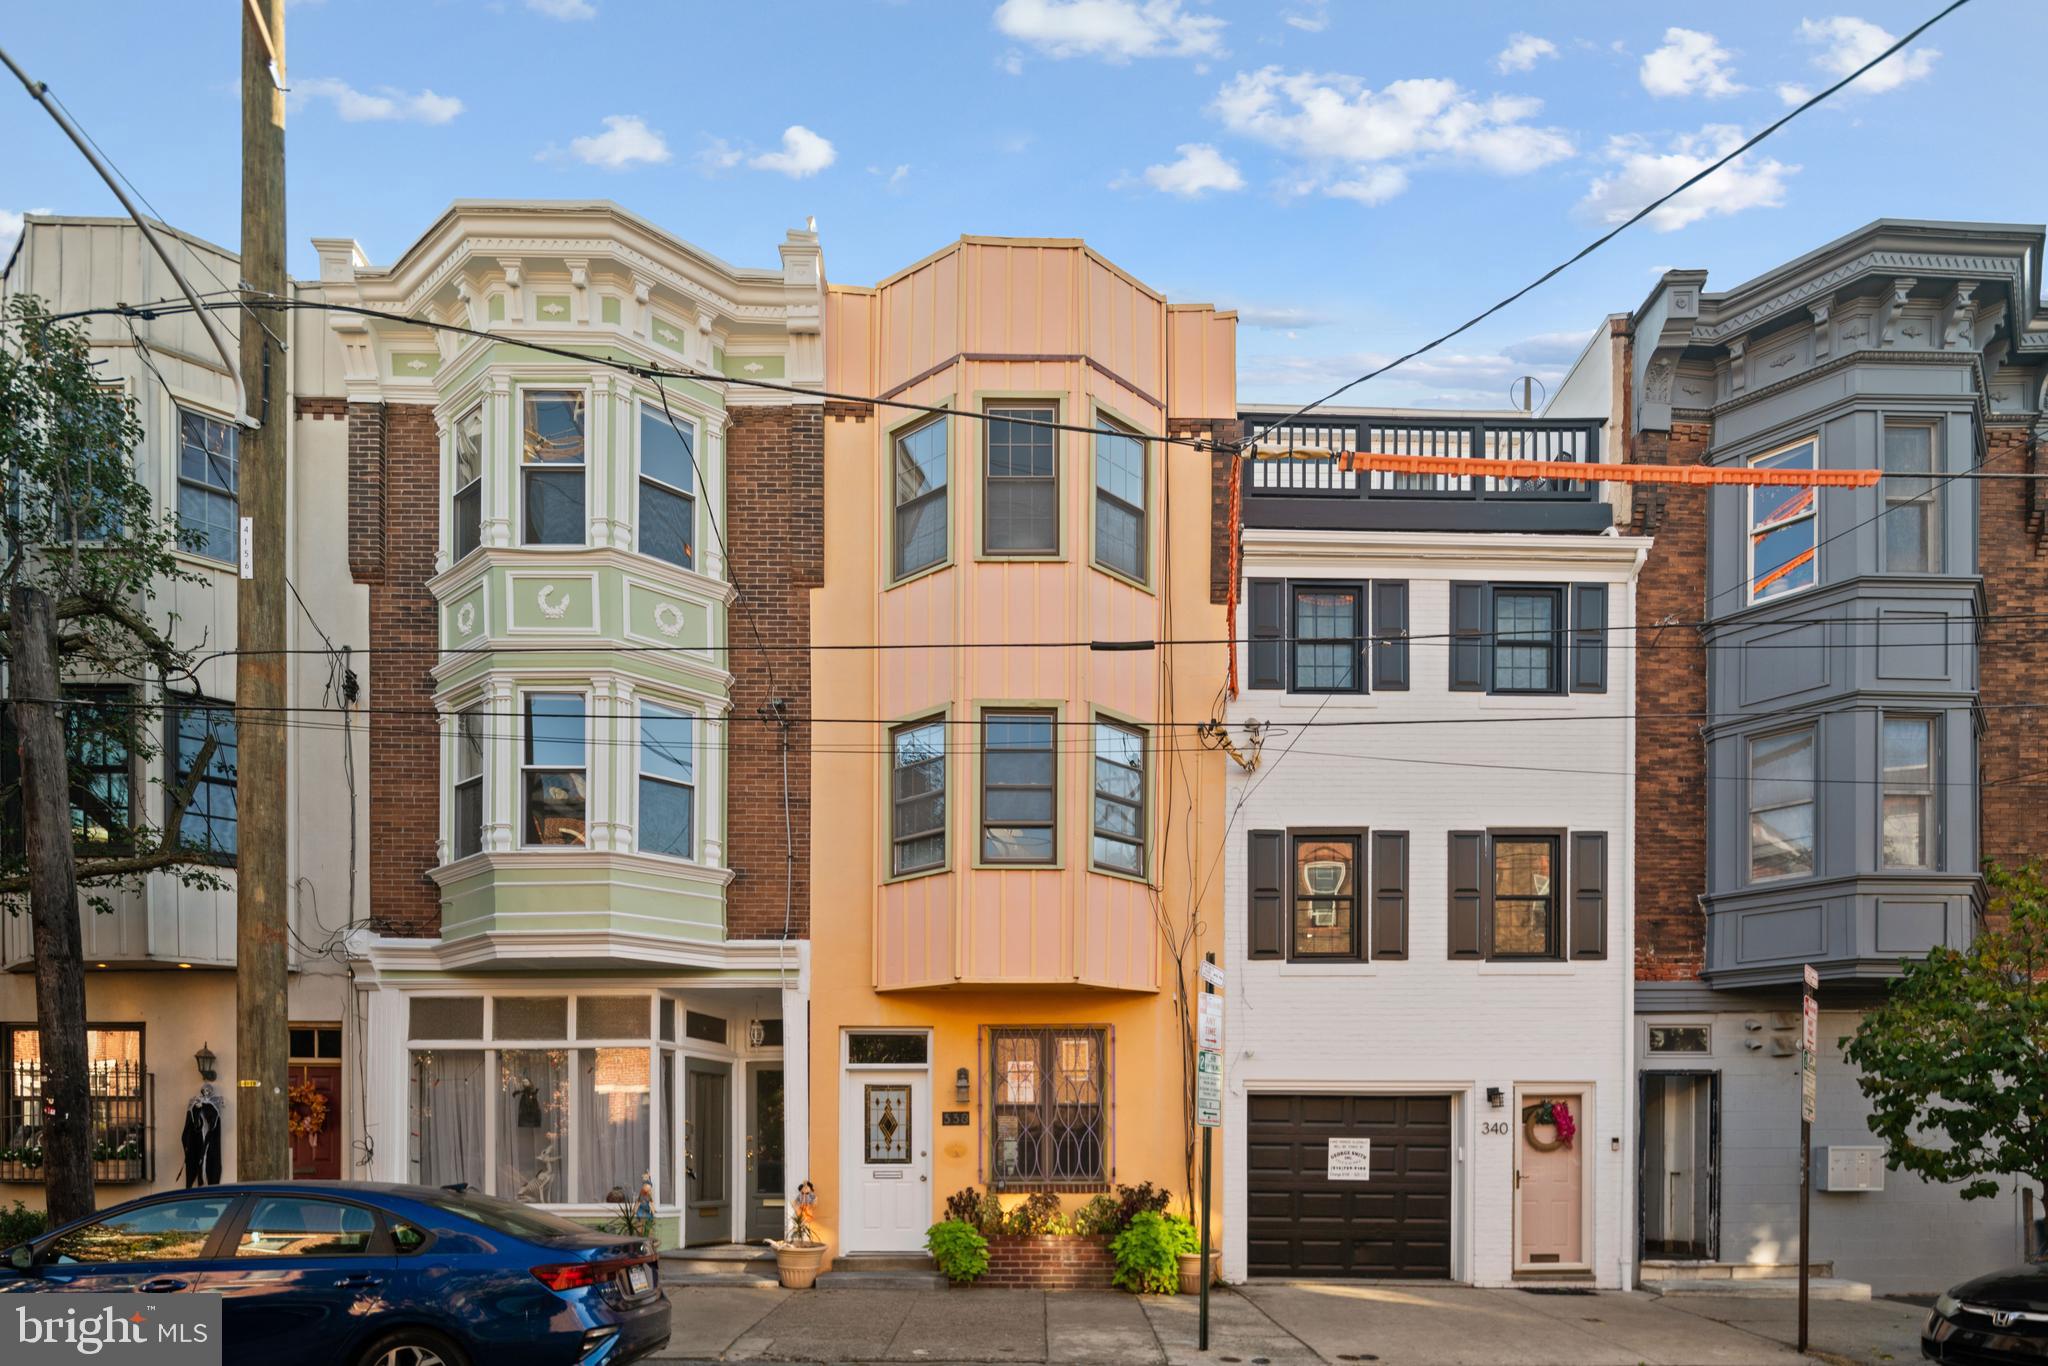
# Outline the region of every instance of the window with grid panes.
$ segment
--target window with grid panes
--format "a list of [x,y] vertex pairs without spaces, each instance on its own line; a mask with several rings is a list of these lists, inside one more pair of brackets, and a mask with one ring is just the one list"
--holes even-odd
[[1292,691],[1308,693],[1356,692],[1361,690],[1360,660],[1363,631],[1363,593],[1357,586],[1296,587],[1292,593],[1293,643]]
[[1752,738],[1749,745],[1749,841],[1750,881],[1756,881],[1811,874],[1815,867],[1816,800],[1815,771],[1816,730],[1811,725]]
[[982,860],[993,863],[1048,864],[1056,860],[1055,819],[1055,718],[1047,712],[990,712],[982,718]]
[[1935,841],[1935,719],[1930,716],[1885,715],[1882,719],[1881,751],[1882,767],[1882,851],[1884,866],[1892,868],[1931,868]]
[[1929,425],[1887,425],[1884,432],[1883,481],[1884,568],[1889,572],[1938,572],[1941,564],[1939,487],[1933,479],[1934,428]]
[[1558,590],[1499,587],[1492,592],[1493,616],[1492,689],[1495,693],[1553,693],[1561,690],[1562,620],[1562,594]]
[[458,561],[481,545],[481,483],[483,463],[482,410],[480,406],[470,410],[455,425],[453,437],[454,442],[453,493],[451,507],[452,559]]
[[1057,420],[1057,410],[1049,405],[1018,406],[1006,405],[987,408],[984,437],[986,451],[984,489],[984,548],[989,554],[1006,555],[1056,554],[1059,550],[1057,496],[1057,431],[1046,425]]
[[[174,790],[191,780],[193,788],[175,836],[183,848],[203,850],[229,860],[236,855],[238,830],[236,717],[232,704],[211,701],[198,696],[171,694],[166,698],[166,716]],[[214,746],[203,768],[199,768],[199,758],[209,738]]]
[[569,391],[528,390],[523,393],[522,493],[524,508],[522,543],[583,545],[586,534],[585,509],[585,400],[580,393]]
[[1141,877],[1146,874],[1145,734],[1136,728],[1108,721],[1098,721],[1095,726],[1093,764],[1093,861],[1096,866]]
[[[1809,588],[1817,582],[1817,487],[1759,485],[1748,490],[1750,512],[1749,545],[1750,601],[1761,601]],[[1761,456],[1749,462],[1755,468],[1809,471],[1817,466],[1817,441],[1809,439],[1783,450]]]
[[1558,892],[1559,840],[1550,836],[1497,835],[1491,839],[1492,891],[1491,959],[1563,957],[1561,914]]
[[[74,839],[119,850],[127,847],[134,829],[133,758],[134,695],[129,689],[114,687],[73,687],[65,689],[64,719],[70,775],[70,810]],[[10,776],[19,783],[18,764]],[[10,735],[9,740],[18,745],[18,737]]]
[[694,858],[694,786],[693,716],[643,700],[639,725],[638,848],[643,852],[686,858]]
[[1105,1101],[1108,1035],[1101,1029],[999,1028],[990,1030],[990,1078],[987,1086],[990,1184],[999,1189],[1084,1188],[1104,1185],[1107,1179],[1108,1123]]
[[482,851],[484,815],[484,718],[481,706],[473,706],[458,713],[453,780],[452,824],[453,858],[458,859],[478,854]]
[[227,421],[179,408],[178,518],[181,547],[221,562],[235,564],[239,557],[238,478],[237,430]]
[[525,728],[523,757],[524,845],[582,847],[586,842],[587,797],[586,704],[582,694],[533,693],[525,696]]
[[1294,838],[1294,884],[1290,957],[1296,959],[1359,957],[1358,888],[1360,842],[1356,836],[1301,834]]
[[672,424],[665,410],[643,404],[641,411],[641,445],[637,545],[640,552],[685,568],[694,567],[695,529],[694,427],[679,418]]
[[895,438],[894,499],[894,575],[900,578],[944,561],[948,552],[948,420],[939,416]]

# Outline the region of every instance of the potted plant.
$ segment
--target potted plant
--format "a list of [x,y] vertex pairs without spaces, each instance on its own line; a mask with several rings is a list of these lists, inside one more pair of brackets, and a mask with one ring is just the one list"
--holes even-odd
[[806,1181],[800,1184],[791,1205],[788,1239],[770,1242],[776,1254],[778,1280],[785,1289],[811,1288],[824,1263],[828,1246],[816,1237],[810,1218],[817,1198],[812,1182]]
[[[1163,1220],[1176,1251],[1179,1293],[1193,1295],[1201,1292],[1201,1251],[1199,1229],[1189,1221],[1172,1214],[1165,1214]],[[1212,1248],[1209,1255],[1211,1285],[1220,1283],[1221,1250]]]

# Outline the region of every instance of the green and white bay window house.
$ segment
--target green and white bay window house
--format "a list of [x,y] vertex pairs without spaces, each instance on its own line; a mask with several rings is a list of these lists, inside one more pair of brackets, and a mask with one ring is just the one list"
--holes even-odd
[[[785,1187],[806,1175],[804,1031],[809,964],[805,940],[734,938],[726,904],[733,881],[726,772],[734,685],[726,654],[733,594],[726,563],[729,409],[805,400],[727,381],[757,374],[790,386],[823,385],[822,272],[814,233],[791,232],[773,269],[734,268],[609,204],[462,201],[387,270],[366,268],[354,243],[320,242],[323,283],[338,301],[461,325],[486,337],[337,314],[350,401],[382,403],[384,430],[424,431],[418,412],[391,417],[398,403],[429,409],[436,443],[431,481],[410,446],[385,438],[386,499],[433,495],[434,516],[384,513],[383,567],[416,563],[435,616],[438,652],[417,684],[432,694],[431,737],[387,732],[435,761],[432,852],[418,859],[439,904],[436,924],[381,922],[356,979],[369,998],[371,1175],[388,1180],[458,1182],[588,1219],[610,1218],[648,1182],[663,1244],[732,1242],[782,1233]],[[431,524],[431,554],[392,541]],[[617,363],[671,371],[660,383]]]

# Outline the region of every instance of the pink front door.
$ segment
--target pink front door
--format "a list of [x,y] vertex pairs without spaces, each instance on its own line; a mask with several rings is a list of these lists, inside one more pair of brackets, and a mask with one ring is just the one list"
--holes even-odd
[[[1556,1126],[1537,1123],[1525,1118],[1518,1144],[1516,1267],[1531,1269],[1585,1264],[1582,1192],[1582,1151],[1588,1139],[1582,1128],[1573,1134],[1570,1143],[1562,1142]],[[1528,1117],[1546,1102],[1567,1106],[1575,1125],[1582,1122],[1582,1097],[1578,1094],[1521,1094],[1521,1113]]]

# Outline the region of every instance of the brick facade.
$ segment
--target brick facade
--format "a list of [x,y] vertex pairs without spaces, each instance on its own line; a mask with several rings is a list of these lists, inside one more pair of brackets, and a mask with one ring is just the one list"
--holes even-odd
[[439,499],[439,441],[431,409],[420,405],[351,403],[349,407],[349,564],[353,579],[369,587],[369,635],[377,653],[366,700],[375,715],[370,734],[368,863],[371,928],[379,934],[430,938],[440,931],[439,891],[425,875],[436,864],[439,823],[439,730],[434,714],[432,667],[438,642],[437,609],[426,582],[435,572]]
[[[2030,525],[2029,485],[2023,480],[1987,479],[1975,482],[1979,511],[1978,557],[1985,590],[1987,620],[1982,629],[1979,663],[1984,730],[1980,738],[1980,847],[1985,858],[2010,865],[2048,854],[2048,731],[2039,712],[2022,705],[2039,702],[2044,665],[2048,667],[2048,641],[2037,621],[1996,621],[2001,614],[2035,614],[2048,598],[2048,539]],[[1986,470],[2004,473],[2033,472],[2041,453],[2024,425],[1988,426]]]
[[1104,1237],[998,1235],[988,1239],[989,1270],[974,1284],[979,1287],[1055,1290],[1103,1290],[1112,1288],[1115,1264]]
[[[1697,900],[1706,887],[1706,755],[1699,728],[1707,706],[1705,653],[1698,623],[1705,618],[1707,503],[1705,487],[1654,484],[1637,491],[1629,534],[1655,537],[1637,583],[1634,644],[1637,670],[1636,793],[1636,979],[1679,980],[1695,978],[1704,964],[1705,913]],[[1712,434],[1708,423],[1675,422],[1670,433],[1645,432],[1638,436],[1635,458],[1639,463],[1684,465],[1702,463]]]
[[[1239,461],[1235,446],[1243,434],[1237,421],[1210,421],[1168,417],[1167,430],[1171,437],[1205,439],[1223,448],[1208,452],[1210,468],[1209,491],[1210,515],[1210,600],[1213,605],[1223,605],[1227,600],[1230,571],[1230,534],[1228,513],[1230,481],[1238,475]],[[1187,453],[1184,448],[1169,447],[1169,458]]]
[[[726,539],[729,578],[740,596],[729,609],[727,627],[733,683],[727,766],[727,856],[737,875],[727,891],[727,935],[735,940],[808,936],[810,900],[810,748],[811,744],[810,591],[822,584],[824,553],[823,409],[808,405],[734,409],[726,440]],[[789,730],[787,830],[783,804],[783,771],[777,730],[760,718],[759,709],[779,696],[796,724]],[[791,839],[796,852],[792,892],[785,910],[785,871]]]

